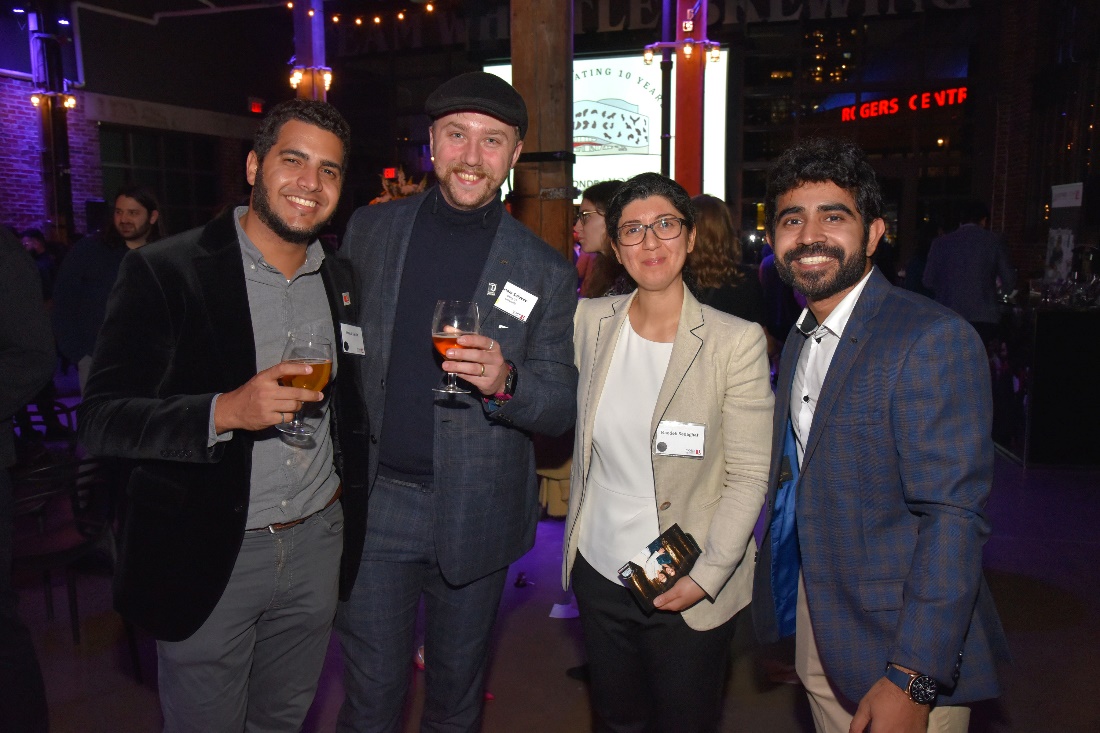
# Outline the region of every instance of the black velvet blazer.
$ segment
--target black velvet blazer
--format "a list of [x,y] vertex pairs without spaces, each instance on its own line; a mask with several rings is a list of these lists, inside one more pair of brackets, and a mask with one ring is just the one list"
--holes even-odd
[[[213,394],[236,389],[256,373],[254,339],[240,250],[231,210],[206,226],[138,249],[126,256],[110,299],[78,418],[80,438],[90,454],[116,456],[135,461],[127,487],[128,507],[115,583],[115,606],[123,616],[161,640],[182,640],[194,633],[209,616],[227,586],[243,537],[248,508],[253,434],[237,430],[232,440],[207,448],[209,409]],[[346,523],[365,523],[365,492],[358,467],[366,462],[361,450],[341,451],[340,445],[366,446],[351,433],[365,434],[354,365],[342,363],[332,384],[336,469],[341,473]],[[352,323],[354,301],[349,270],[328,252],[321,267],[338,335],[340,321]],[[346,356],[338,349],[340,361],[359,358]],[[342,572],[342,594],[349,592]]]

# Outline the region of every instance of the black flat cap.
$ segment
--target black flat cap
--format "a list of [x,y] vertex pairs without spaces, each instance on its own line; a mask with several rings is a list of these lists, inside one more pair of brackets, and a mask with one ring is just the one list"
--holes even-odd
[[428,98],[425,104],[425,111],[433,120],[453,112],[470,111],[483,113],[519,128],[519,138],[524,139],[528,126],[528,114],[524,100],[514,88],[500,77],[484,72],[477,71],[459,75],[441,84]]

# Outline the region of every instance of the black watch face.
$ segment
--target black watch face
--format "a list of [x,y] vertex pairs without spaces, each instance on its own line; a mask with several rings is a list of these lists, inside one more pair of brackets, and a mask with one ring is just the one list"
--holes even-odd
[[937,694],[937,684],[933,678],[926,676],[917,676],[911,683],[909,691],[910,697],[913,701],[919,704],[931,704],[936,700]]

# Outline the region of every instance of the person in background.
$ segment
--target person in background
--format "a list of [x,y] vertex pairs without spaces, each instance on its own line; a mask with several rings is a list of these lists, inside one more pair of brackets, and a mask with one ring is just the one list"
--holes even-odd
[[[697,239],[693,203],[680,184],[656,173],[645,173],[628,180],[609,203],[605,219],[614,254],[637,284],[633,294],[580,301],[575,321],[575,356],[580,374],[569,511],[563,550],[563,587],[572,585],[580,611],[596,731],[658,731],[704,733],[717,730],[734,617],[750,601],[755,545],[752,534],[765,494],[769,453],[768,432],[773,406],[764,333],[759,326],[700,304],[684,284],[683,267]],[[663,574],[670,588],[655,599],[656,611],[647,616],[618,578],[619,568],[674,524],[695,538],[703,552],[687,575]],[[655,679],[655,668],[672,672]]]
[[[736,234],[728,206],[719,198],[704,194],[692,198],[696,213],[696,234],[695,247],[688,257],[687,264],[695,280],[694,294],[701,303],[721,311],[758,324],[767,330],[763,289],[755,272],[741,263],[741,243]],[[769,354],[772,341],[769,335]]]
[[622,184],[620,180],[609,180],[592,185],[583,192],[582,199],[574,228],[574,233],[582,254],[591,258],[587,266],[580,289],[580,296],[590,298],[628,293],[633,289],[633,284],[622,265],[613,255],[605,221],[605,212],[612,197]]
[[934,292],[935,300],[957,312],[973,326],[985,343],[995,337],[1001,318],[1001,306],[998,293],[1011,291],[1015,280],[1015,274],[1008,260],[1003,236],[988,230],[989,208],[981,201],[972,201],[964,208],[958,229],[935,239],[932,243],[922,280],[923,284]]
[[55,280],[59,267],[59,263],[49,251],[45,236],[39,229],[28,229],[22,233],[21,237],[23,248],[32,256],[42,282],[43,296],[49,310]]
[[0,227],[0,370],[5,384],[0,391],[0,498],[0,728],[23,733],[45,733],[49,726],[43,680],[30,633],[17,614],[17,595],[12,587],[13,495],[9,468],[15,461],[11,418],[16,409],[24,405],[49,380],[55,365],[55,352],[35,266],[16,238],[4,227]]
[[104,321],[108,297],[115,283],[124,254],[162,237],[164,232],[157,199],[150,190],[136,186],[125,186],[116,196],[110,225],[105,233],[88,236],[76,243],[63,261],[54,286],[53,324],[59,351],[68,361],[77,365],[81,392],[85,387],[98,332]]

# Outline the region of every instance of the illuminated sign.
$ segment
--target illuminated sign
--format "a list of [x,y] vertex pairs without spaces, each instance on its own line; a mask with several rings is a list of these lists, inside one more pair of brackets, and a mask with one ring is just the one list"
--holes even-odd
[[[626,56],[574,59],[573,66],[572,148],[577,158],[573,166],[573,186],[580,191],[597,182],[612,179],[626,179],[643,172],[660,171],[662,90],[660,66],[645,64],[641,54]],[[707,62],[702,103],[704,118],[703,151],[703,189],[707,193],[724,199],[725,193],[727,52],[722,49],[718,62]],[[488,65],[484,70],[511,82],[511,65]],[[675,161],[675,109],[673,105],[671,156]],[[673,74],[672,98],[675,99],[675,78]],[[507,182],[502,189],[506,193],[509,189]]]
[[917,111],[947,107],[962,104],[967,98],[967,87],[958,87],[932,92],[923,92],[912,94],[906,99],[897,97],[865,102],[861,104],[842,107],[841,112],[841,120],[845,122],[897,114],[904,109]]

